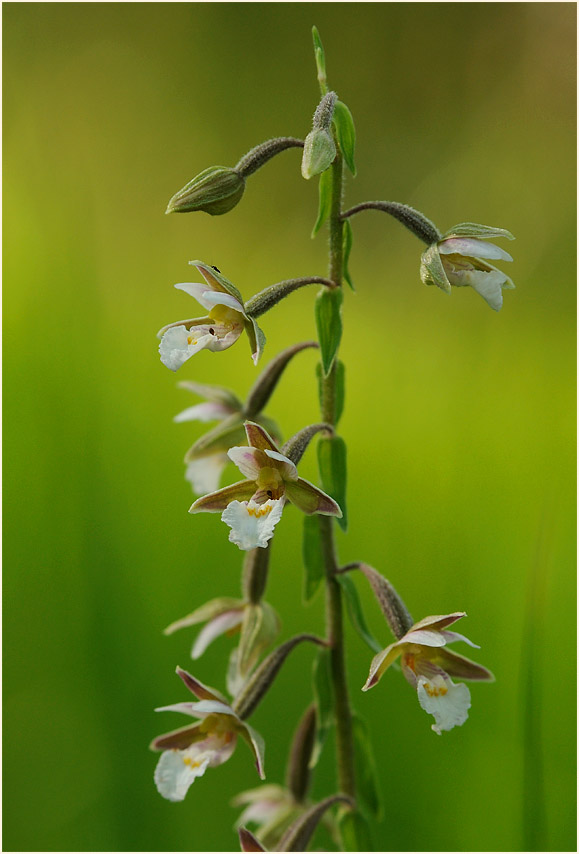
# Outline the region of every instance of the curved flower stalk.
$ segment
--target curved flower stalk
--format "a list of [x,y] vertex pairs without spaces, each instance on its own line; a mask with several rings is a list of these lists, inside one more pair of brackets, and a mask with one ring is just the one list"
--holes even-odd
[[227,453],[247,479],[200,498],[192,505],[189,512],[222,512],[221,519],[232,528],[228,539],[244,550],[266,547],[282,514],[286,501],[291,502],[308,515],[317,514],[341,517],[342,513],[337,503],[324,492],[299,476],[295,464],[282,453],[265,430],[254,422],[246,422],[245,426],[249,447],[233,447]]
[[176,711],[198,719],[196,723],[158,737],[151,743],[151,749],[163,751],[155,771],[155,782],[160,795],[172,801],[181,801],[196,778],[202,776],[208,767],[215,767],[227,761],[234,751],[239,735],[247,742],[254,755],[258,772],[261,778],[265,777],[263,764],[264,746],[261,736],[235,713],[224,697],[217,691],[206,686],[181,668],[177,668],[177,673],[199,702],[183,702],[159,708],[155,711]]
[[513,241],[513,235],[505,229],[490,227],[473,223],[460,223],[445,233],[439,241],[431,244],[421,257],[420,276],[425,285],[435,285],[450,295],[452,286],[458,287],[471,286],[494,310],[499,311],[503,303],[502,290],[515,288],[513,281],[505,274],[489,263],[487,259],[513,261],[512,257],[502,249],[494,244],[483,242],[490,238],[505,237]]
[[362,690],[367,691],[375,685],[394,661],[401,656],[401,669],[406,679],[416,689],[420,706],[436,719],[431,728],[438,734],[462,724],[466,721],[471,703],[469,689],[463,683],[455,684],[450,677],[479,681],[494,681],[494,676],[489,670],[467,658],[447,649],[446,644],[462,640],[473,647],[480,648],[462,635],[446,628],[465,616],[465,612],[455,612],[448,615],[427,617],[415,624],[398,640],[376,655],[372,661],[368,678]]
[[215,351],[225,350],[235,343],[245,329],[248,334],[254,365],[259,361],[265,342],[265,337],[254,318],[247,317],[240,291],[215,268],[200,261],[191,261],[203,278],[205,283],[177,283],[175,287],[186,292],[200,303],[209,312],[208,316],[174,322],[162,328],[157,335],[161,339],[159,350],[161,361],[174,372],[196,353],[204,349]]

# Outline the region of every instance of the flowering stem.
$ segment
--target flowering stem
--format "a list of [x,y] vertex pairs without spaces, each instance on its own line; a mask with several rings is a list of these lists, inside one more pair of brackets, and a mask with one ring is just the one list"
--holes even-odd
[[414,234],[428,245],[438,242],[441,238],[441,234],[434,224],[422,214],[409,206],[400,203],[387,201],[369,201],[357,205],[342,213],[340,219],[345,220],[355,214],[364,210],[378,210],[389,214],[403,224]]
[[[330,650],[330,666],[335,708],[338,784],[339,790],[355,798],[355,779],[352,719],[347,686],[344,653],[343,611],[341,589],[334,575],[338,567],[334,537],[333,518],[321,515],[319,519],[322,553],[326,576],[326,629]],[[343,163],[339,151],[332,165],[332,201],[329,225],[330,239],[329,278],[341,286],[343,274],[343,255],[342,251],[343,223],[341,216],[341,204],[343,181]],[[335,407],[331,403],[336,398],[336,360],[327,376],[322,376],[321,400],[323,420],[333,425]]]

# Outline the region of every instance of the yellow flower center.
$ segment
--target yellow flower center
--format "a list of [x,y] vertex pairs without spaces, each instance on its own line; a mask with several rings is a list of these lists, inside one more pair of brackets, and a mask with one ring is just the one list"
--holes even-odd
[[444,696],[448,692],[448,688],[444,684],[438,685],[434,685],[428,682],[424,682],[424,688],[427,694],[431,697],[435,697]]
[[260,518],[266,516],[271,512],[273,505],[269,503],[255,507],[248,506],[247,509],[248,515],[256,518]]

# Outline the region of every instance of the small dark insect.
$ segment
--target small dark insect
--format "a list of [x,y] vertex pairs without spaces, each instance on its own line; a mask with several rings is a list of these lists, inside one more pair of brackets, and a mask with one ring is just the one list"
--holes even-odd
[[212,265],[211,265],[214,270],[219,273],[221,273],[221,272],[216,266]]
[[215,335],[215,332],[213,328],[211,328],[210,327],[209,332],[211,335]]

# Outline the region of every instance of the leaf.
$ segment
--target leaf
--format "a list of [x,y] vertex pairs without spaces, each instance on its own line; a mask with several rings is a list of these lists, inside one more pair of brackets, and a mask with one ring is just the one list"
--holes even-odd
[[319,468],[323,489],[339,504],[343,515],[336,521],[345,532],[347,528],[346,492],[347,474],[346,462],[347,458],[346,442],[340,437],[336,436],[320,439],[317,447]]
[[326,649],[321,649],[314,662],[313,677],[313,693],[316,706],[316,716],[317,726],[314,746],[309,764],[309,768],[314,768],[318,761],[328,732],[334,720],[333,705],[333,696],[330,672],[330,652]]
[[381,652],[384,647],[374,637],[369,630],[364,616],[361,604],[355,584],[349,576],[345,574],[340,574],[335,576],[345,594],[348,613],[352,625],[362,639],[376,653]]
[[316,593],[320,583],[324,576],[325,571],[321,548],[319,519],[316,515],[304,516],[302,548],[303,559],[305,571],[303,596],[306,603],[310,601]]
[[323,46],[317,29],[314,25],[312,28],[312,33],[315,59],[317,68],[318,78],[322,94],[323,95],[327,93],[325,55]]
[[372,842],[369,827],[367,822],[361,813],[349,810],[344,812],[339,816],[338,821],[339,830],[342,841],[342,850],[349,851],[367,852],[372,850]]
[[333,122],[336,129],[339,145],[347,165],[352,175],[356,176],[356,169],[354,159],[355,144],[356,138],[354,122],[350,111],[346,104],[339,100],[337,100],[334,109]]
[[343,276],[346,281],[352,290],[355,291],[355,288],[349,272],[349,261],[353,240],[353,233],[351,224],[349,219],[346,219],[344,223],[343,234]]
[[337,360],[335,364],[335,370],[336,374],[335,379],[335,400],[334,425],[337,426],[343,412],[345,396],[345,367],[343,361]]
[[332,170],[328,169],[320,175],[319,186],[319,199],[318,216],[310,237],[314,238],[317,233],[328,217],[331,211],[332,195],[332,185],[333,179]]
[[328,375],[339,347],[342,334],[341,306],[343,298],[342,288],[332,288],[324,287],[317,296],[315,304],[315,315],[324,376]]
[[356,767],[356,793],[357,803],[361,811],[369,817],[380,818],[381,812],[381,801],[379,789],[379,780],[373,751],[368,728],[363,718],[354,713],[352,717],[353,721],[353,734],[355,747]]

